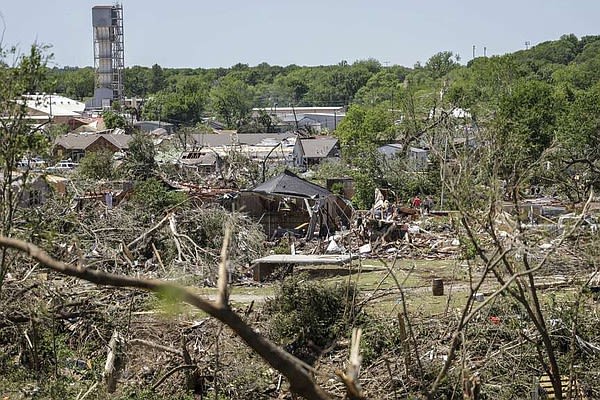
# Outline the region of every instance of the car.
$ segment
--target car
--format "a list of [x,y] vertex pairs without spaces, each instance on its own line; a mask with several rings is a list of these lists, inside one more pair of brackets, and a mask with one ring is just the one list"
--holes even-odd
[[17,168],[22,169],[26,169],[37,170],[42,169],[46,166],[46,162],[42,159],[38,157],[34,157],[29,159],[25,158],[17,162]]
[[79,164],[74,162],[70,160],[60,160],[56,165],[46,168],[46,171],[67,171],[72,170],[78,166]]

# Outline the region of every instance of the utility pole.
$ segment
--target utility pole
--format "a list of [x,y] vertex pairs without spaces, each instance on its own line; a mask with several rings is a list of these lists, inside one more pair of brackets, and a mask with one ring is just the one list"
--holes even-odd
[[472,57],[474,60],[475,56],[476,47],[474,44],[472,47]]
[[487,57],[487,47],[484,46],[484,57]]
[[530,41],[525,41],[525,46],[527,51],[528,50],[530,45]]

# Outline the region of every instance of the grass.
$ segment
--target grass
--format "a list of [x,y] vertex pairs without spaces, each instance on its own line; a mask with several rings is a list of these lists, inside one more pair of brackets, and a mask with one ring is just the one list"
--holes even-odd
[[[421,260],[399,259],[388,265],[392,268],[394,275],[390,274],[382,261],[376,260],[360,260],[353,262],[351,268],[336,266],[311,266],[296,268],[295,272],[303,271],[307,272],[316,279],[328,284],[344,283],[350,279],[365,296],[372,294],[377,298],[369,303],[369,308],[378,313],[394,313],[401,310],[396,279],[405,291],[406,306],[410,312],[427,316],[438,315],[447,311],[452,312],[463,305],[466,300],[464,285],[469,283],[465,267],[460,265],[461,261],[455,260]],[[278,281],[254,285],[231,285],[231,301],[234,305],[241,306],[273,296],[276,290]],[[188,305],[174,304],[167,299],[154,298],[149,308],[167,317],[192,318],[204,317],[204,313]],[[432,296],[431,283],[433,278],[440,278],[444,280],[446,292],[444,296]],[[192,284],[198,294],[213,298],[217,293],[217,288],[201,287]],[[459,284],[460,288],[455,287],[449,301],[448,296],[451,284]]]

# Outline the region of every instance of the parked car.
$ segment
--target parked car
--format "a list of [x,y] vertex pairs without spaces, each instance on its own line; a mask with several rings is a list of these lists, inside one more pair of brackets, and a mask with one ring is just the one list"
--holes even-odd
[[42,159],[39,157],[28,158],[23,158],[21,161],[17,162],[17,168],[22,169],[26,169],[37,170],[42,169],[46,167],[46,162]]
[[72,170],[78,166],[79,164],[74,162],[70,160],[60,160],[56,165],[46,168],[46,171],[67,171]]

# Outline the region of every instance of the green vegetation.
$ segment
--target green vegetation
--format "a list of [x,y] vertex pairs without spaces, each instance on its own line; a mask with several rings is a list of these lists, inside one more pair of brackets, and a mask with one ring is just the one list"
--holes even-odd
[[135,188],[132,200],[136,203],[145,208],[150,212],[156,215],[160,214],[167,209],[184,202],[187,198],[186,194],[181,192],[169,191],[164,184],[155,178],[149,178],[149,179],[139,182]]
[[98,152],[92,152],[87,154],[81,161],[77,171],[83,178],[95,180],[111,180],[117,175],[113,163],[113,154],[108,151],[100,151]]
[[285,346],[288,351],[306,362],[312,364],[323,348],[331,345],[333,341],[346,331],[353,316],[352,305],[357,294],[354,287],[346,284],[327,285],[309,280],[307,275],[300,274],[285,279],[272,300],[266,305],[266,309],[270,316],[270,336],[276,341]]
[[103,118],[105,125],[107,129],[124,128],[126,127],[127,123],[123,116],[113,111],[105,111],[103,114]]

